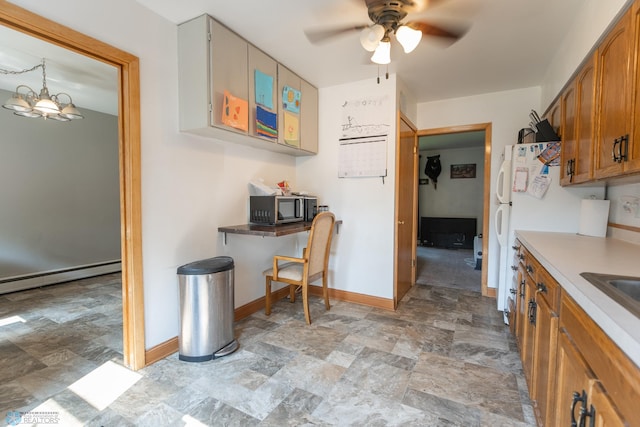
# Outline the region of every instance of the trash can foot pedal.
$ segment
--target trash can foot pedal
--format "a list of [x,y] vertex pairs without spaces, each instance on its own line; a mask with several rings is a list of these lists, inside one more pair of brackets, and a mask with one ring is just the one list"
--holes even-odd
[[224,347],[213,354],[213,359],[225,356],[230,354],[237,350],[238,346],[238,341],[234,339],[231,343],[228,344]]

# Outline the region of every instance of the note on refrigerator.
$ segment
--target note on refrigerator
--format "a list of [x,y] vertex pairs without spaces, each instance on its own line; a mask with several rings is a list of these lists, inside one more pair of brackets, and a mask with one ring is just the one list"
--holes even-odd
[[517,167],[515,171],[513,185],[513,192],[527,192],[528,176],[528,168],[524,167]]

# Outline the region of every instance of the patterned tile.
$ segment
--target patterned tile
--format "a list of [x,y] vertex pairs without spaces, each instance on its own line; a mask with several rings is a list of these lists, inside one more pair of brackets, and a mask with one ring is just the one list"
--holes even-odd
[[311,298],[312,325],[306,325],[300,299],[291,305],[286,298],[274,303],[271,317],[258,312],[234,325],[240,349],[227,357],[200,363],[182,362],[176,353],[137,372],[142,377],[102,410],[98,410],[68,387],[110,361],[122,364],[122,324],[120,279],[114,274],[0,296],[0,317],[16,316],[14,322],[0,328],[0,351],[4,358],[0,370],[0,409],[5,412],[16,410],[46,410],[60,413],[60,425],[177,426],[191,425],[284,426],[310,425],[319,426],[519,426],[536,425],[515,343],[495,308],[495,301],[469,289],[453,289],[450,277],[447,286],[417,285],[410,289],[394,312],[334,300],[328,312],[320,298]]

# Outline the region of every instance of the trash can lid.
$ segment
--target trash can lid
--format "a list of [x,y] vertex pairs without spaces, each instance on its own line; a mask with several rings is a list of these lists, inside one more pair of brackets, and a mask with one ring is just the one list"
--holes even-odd
[[178,267],[177,274],[186,275],[196,275],[217,273],[233,269],[234,265],[233,258],[226,256],[221,256],[197,261]]

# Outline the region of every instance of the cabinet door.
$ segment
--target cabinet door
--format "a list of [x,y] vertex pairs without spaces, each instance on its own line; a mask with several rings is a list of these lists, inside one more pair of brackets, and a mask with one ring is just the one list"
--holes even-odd
[[625,172],[636,172],[640,171],[640,64],[637,63],[639,59],[638,49],[640,51],[640,1],[636,1],[632,7],[633,22],[634,26],[636,59],[635,78],[635,101],[633,118],[634,122],[633,124],[634,132],[629,141],[628,154],[628,159],[625,165]]
[[[277,96],[277,62],[272,58],[252,45],[248,45],[248,75],[249,91],[249,135],[264,139],[269,142],[275,142],[277,138],[271,138],[262,135],[257,132],[257,108],[260,107],[268,112],[277,114],[278,97]],[[258,83],[258,92],[256,95],[256,72],[272,78],[271,91],[268,91],[268,86],[265,81]]]
[[613,159],[619,155],[620,144],[615,142],[621,137],[628,135],[630,130],[631,100],[632,46],[632,35],[633,29],[630,10],[624,15],[599,46],[598,51],[598,69],[599,91],[597,97],[597,122],[596,139],[595,178],[603,178],[618,175],[623,172],[623,163]]
[[233,96],[247,102],[249,98],[248,93],[248,43],[236,34],[213,19],[210,20],[211,41],[210,45],[211,53],[211,76],[210,80],[213,106],[211,120],[211,125],[242,133],[248,133],[235,127],[223,124],[224,98],[224,91],[228,91]]
[[300,148],[311,153],[318,153],[318,90],[305,80],[301,80],[301,88],[302,96],[300,116],[300,129],[301,135],[300,144]]
[[592,425],[595,427],[600,427],[627,426],[632,424],[630,423],[626,423],[621,415],[602,386],[600,382],[594,382],[589,393],[589,405],[587,409],[592,412],[590,417],[593,417],[593,424],[590,424],[590,420],[584,425]]
[[537,309],[535,331],[535,348],[533,360],[533,364],[535,367],[535,380],[533,381],[535,388],[532,392],[532,398],[536,403],[536,411],[540,424],[549,426],[553,424],[553,393],[555,389],[556,356],[557,348],[558,322],[558,314],[552,310],[545,299],[541,297],[540,293],[536,294]]
[[545,117],[549,122],[551,126],[558,136],[561,136],[562,131],[561,126],[562,128],[562,105],[561,100],[562,99],[558,98],[545,115]]
[[529,274],[525,276],[525,283],[526,314],[523,327],[523,351],[522,356],[523,368],[530,390],[535,390],[536,387],[534,373],[533,357],[535,349],[536,307],[535,296],[536,290],[534,281]]
[[593,150],[595,122],[596,68],[597,55],[594,54],[589,61],[585,64],[576,78],[576,120],[575,131],[576,153],[573,180],[574,183],[579,183],[587,181],[591,179],[593,175]]
[[555,422],[550,425],[559,426],[571,426],[573,421],[578,421],[580,414],[580,410],[582,402],[577,399],[582,398],[582,393],[587,394],[595,380],[594,374],[593,374],[566,332],[562,329],[558,336],[557,359],[557,371],[555,392]]
[[576,123],[576,89],[574,83],[569,86],[563,94],[561,99],[562,105],[562,134],[561,157],[561,164],[560,173],[561,185],[568,185],[574,182],[573,175],[574,177],[575,165],[577,156],[575,127]]
[[278,139],[278,143],[300,148],[300,112],[293,112],[285,110],[284,105],[285,102],[295,102],[292,98],[284,99],[293,93],[283,94],[285,86],[287,86],[301,92],[301,81],[300,77],[282,65],[278,63],[278,120],[279,126]]

